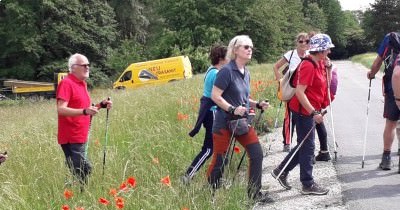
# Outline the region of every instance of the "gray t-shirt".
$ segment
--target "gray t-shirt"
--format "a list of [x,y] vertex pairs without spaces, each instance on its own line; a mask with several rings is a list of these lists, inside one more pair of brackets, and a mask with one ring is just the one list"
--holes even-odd
[[[244,75],[240,72],[234,60],[232,60],[227,64],[219,71],[215,80],[214,85],[223,91],[222,96],[228,103],[236,107],[245,104],[249,108],[250,83],[250,73],[245,66]],[[215,120],[213,126],[213,132],[218,130],[222,128],[227,128],[228,113],[219,107],[215,115]]]

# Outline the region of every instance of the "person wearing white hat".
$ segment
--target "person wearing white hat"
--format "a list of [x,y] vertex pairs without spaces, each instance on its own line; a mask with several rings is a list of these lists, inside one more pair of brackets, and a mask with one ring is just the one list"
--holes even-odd
[[[278,166],[271,173],[273,177],[277,179],[284,188],[289,190],[291,187],[287,181],[288,173],[299,164],[300,166],[300,180],[303,186],[301,192],[303,195],[325,195],[330,191],[318,185],[313,178],[313,160],[315,145],[315,123],[319,123],[323,122],[323,116],[321,112],[324,107],[328,98],[327,83],[325,60],[327,56],[330,52],[330,48],[334,47],[330,37],[325,34],[316,34],[310,40],[310,44],[309,55],[303,60],[294,76],[293,80],[296,87],[296,91],[295,95],[289,102],[289,109],[293,114],[292,123],[296,126],[297,140],[297,144]],[[301,143],[302,147],[298,148]]]

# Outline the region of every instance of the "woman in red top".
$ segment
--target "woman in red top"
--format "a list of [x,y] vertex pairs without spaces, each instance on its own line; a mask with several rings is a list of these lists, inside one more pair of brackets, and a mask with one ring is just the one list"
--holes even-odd
[[[321,113],[321,109],[325,108],[326,101],[328,97],[327,92],[327,80],[324,61],[330,52],[330,48],[334,47],[329,36],[325,34],[317,34],[310,39],[310,55],[301,63],[297,72],[294,76],[294,82],[296,86],[296,94],[289,102],[289,106],[290,110],[293,114],[292,123],[296,126],[297,140],[297,144],[279,165],[277,168],[272,171],[272,176],[276,178],[287,163],[302,141],[304,141],[303,145],[298,151],[278,178],[278,180],[283,187],[291,190],[291,186],[288,184],[287,179],[289,172],[299,164],[300,166],[300,180],[303,186],[300,193],[307,195],[323,195],[327,194],[329,190],[321,187],[314,182],[312,174],[313,166],[313,158],[315,146],[314,142],[315,138],[315,123],[319,123],[323,122],[323,117]],[[305,140],[304,138],[311,129],[310,135]]]

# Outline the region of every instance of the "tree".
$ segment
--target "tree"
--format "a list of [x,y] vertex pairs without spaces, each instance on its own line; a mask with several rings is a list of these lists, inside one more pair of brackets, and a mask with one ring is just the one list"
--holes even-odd
[[58,69],[66,69],[67,58],[72,54],[78,52],[86,55],[93,64],[103,70],[105,70],[105,62],[116,37],[116,33],[114,15],[112,8],[104,1],[86,1],[70,0],[67,5],[63,0],[37,0],[27,1],[18,0],[12,1],[1,2],[0,13],[1,17],[0,28],[0,40],[8,40],[1,43],[0,56],[1,61],[0,68],[3,70],[0,76],[22,79],[32,79],[53,80],[53,72]]
[[363,29],[365,30],[368,39],[372,40],[374,46],[378,46],[383,38],[385,34],[386,34],[392,31],[398,31],[400,28],[400,16],[398,15],[400,11],[400,2],[397,0],[376,0],[375,3],[371,4],[371,8],[366,11],[364,15]]
[[306,25],[308,25],[308,31],[317,31],[315,32],[322,31],[327,31],[327,18],[325,15],[323,10],[319,7],[317,3],[311,3],[306,6],[303,11],[304,11],[305,21]]
[[126,40],[133,39],[143,44],[146,42],[148,34],[147,28],[150,24],[149,20],[145,14],[145,10],[149,7],[146,7],[145,2],[138,0],[110,0],[109,2],[111,7],[113,8],[115,13],[119,32],[120,32],[120,36],[122,40]]

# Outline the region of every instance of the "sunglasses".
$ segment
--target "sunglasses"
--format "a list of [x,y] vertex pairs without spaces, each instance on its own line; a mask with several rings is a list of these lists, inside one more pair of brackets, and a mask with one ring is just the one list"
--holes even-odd
[[243,48],[246,50],[250,49],[248,48],[253,49],[253,46],[247,45],[243,45]]
[[310,42],[310,40],[299,40],[298,43],[303,44],[305,42],[307,44],[311,43]]
[[90,64],[73,64],[75,65],[86,68],[89,68],[90,66]]

